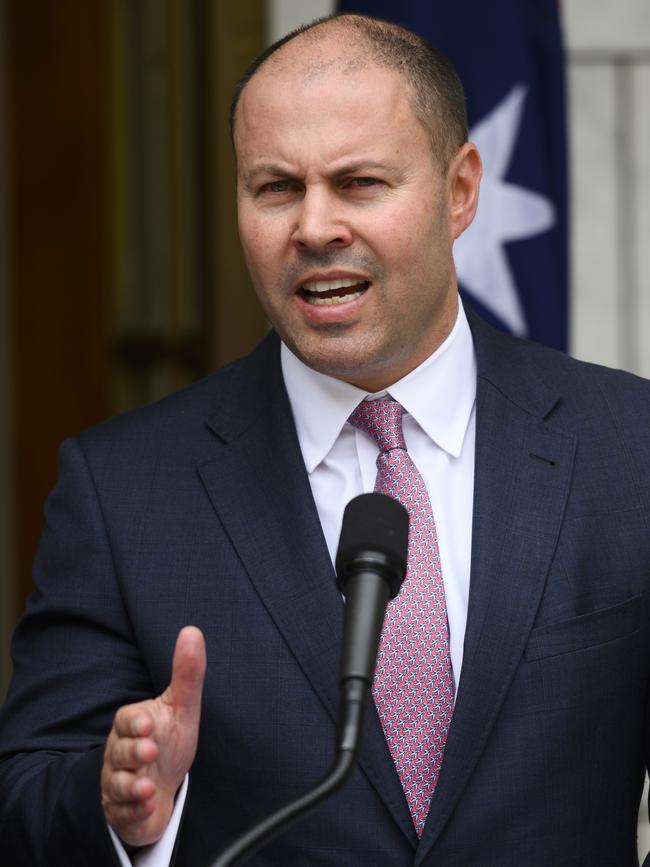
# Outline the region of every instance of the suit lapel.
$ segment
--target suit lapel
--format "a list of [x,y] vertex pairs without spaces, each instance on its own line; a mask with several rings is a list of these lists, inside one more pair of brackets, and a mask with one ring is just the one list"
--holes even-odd
[[[420,865],[445,826],[482,753],[513,678],[535,618],[560,529],[572,471],[575,444],[573,435],[552,429],[544,420],[559,398],[542,384],[537,374],[522,358],[516,358],[509,340],[502,348],[491,344],[500,342],[471,318],[478,360],[477,417],[473,531],[469,603],[462,670],[455,709],[448,735],[441,773],[415,862]],[[536,395],[531,404],[531,389]]]
[[[199,472],[219,518],[262,601],[332,720],[336,722],[339,700],[338,677],[344,604],[336,587],[334,572],[316,511],[280,370],[278,338],[270,337],[225,392],[231,395],[208,422],[223,444],[216,444],[214,457],[200,466]],[[384,739],[374,706],[371,701],[359,764],[413,845],[416,840],[404,796]]]

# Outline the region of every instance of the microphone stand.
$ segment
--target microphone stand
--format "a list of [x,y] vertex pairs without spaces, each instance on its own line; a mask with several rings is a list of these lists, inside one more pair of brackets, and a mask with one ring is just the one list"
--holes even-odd
[[362,678],[353,678],[341,685],[342,699],[336,758],[332,767],[327,776],[315,787],[294,801],[286,805],[260,822],[241,836],[217,858],[211,867],[232,867],[253,854],[274,837],[280,830],[284,830],[300,816],[310,810],[340,788],[346,780],[354,767],[359,748],[361,728],[360,724],[367,699],[368,685]]

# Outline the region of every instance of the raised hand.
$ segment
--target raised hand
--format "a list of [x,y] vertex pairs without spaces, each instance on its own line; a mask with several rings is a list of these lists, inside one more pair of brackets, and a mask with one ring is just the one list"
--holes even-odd
[[141,846],[154,843],[160,839],[170,819],[176,793],[192,763],[196,752],[200,717],[202,689],[206,666],[205,642],[201,630],[188,625],[179,633],[174,652],[171,683],[159,697],[123,707],[118,710],[106,744],[101,779],[102,806],[108,823],[127,846]]

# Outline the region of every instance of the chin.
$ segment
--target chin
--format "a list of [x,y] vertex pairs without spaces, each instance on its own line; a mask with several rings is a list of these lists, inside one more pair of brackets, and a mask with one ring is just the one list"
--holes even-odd
[[283,338],[291,350],[303,363],[322,374],[355,384],[366,379],[371,380],[381,376],[382,370],[387,366],[376,362],[381,359],[382,353],[378,346],[367,345],[371,343],[349,333],[345,335],[341,328],[338,333],[330,332],[329,339],[321,334],[318,340],[308,340],[294,341]]
[[380,372],[368,364],[368,359],[356,357],[345,359],[337,356],[335,363],[331,357],[327,358],[321,356],[303,359],[308,366],[327,376],[350,383],[360,388],[371,392],[380,390],[383,386],[367,388],[363,383],[384,382]]

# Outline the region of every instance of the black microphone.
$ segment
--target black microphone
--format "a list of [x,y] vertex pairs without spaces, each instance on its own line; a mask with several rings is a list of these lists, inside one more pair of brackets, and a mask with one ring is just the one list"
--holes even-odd
[[337,583],[346,600],[340,671],[341,704],[339,711],[339,750],[358,751],[365,705],[374,674],[381,631],[388,602],[398,594],[406,569],[409,518],[407,510],[393,498],[382,494],[363,494],[351,500],[345,509],[336,562]]
[[341,697],[337,730],[336,758],[329,774],[315,788],[262,821],[239,838],[213,863],[212,867],[232,867],[256,852],[274,836],[338,789],[351,773],[359,750],[364,712],[374,672],[382,625],[388,601],[398,593],[406,571],[408,532],[408,512],[399,502],[383,494],[365,494],[352,499],[345,508],[336,563],[337,583],[346,600],[340,671]]

